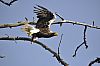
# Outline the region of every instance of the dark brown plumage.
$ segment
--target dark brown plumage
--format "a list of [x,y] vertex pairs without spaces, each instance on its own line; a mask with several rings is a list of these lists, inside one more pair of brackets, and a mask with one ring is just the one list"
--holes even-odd
[[38,7],[34,7],[34,13],[36,13],[38,20],[36,25],[36,29],[37,28],[41,31],[39,32],[46,33],[51,33],[53,31],[50,31],[50,27],[51,23],[53,23],[54,22],[56,17],[55,16],[54,14],[47,9],[39,5],[36,6]]
[[[24,31],[29,35],[27,36],[31,36],[32,38],[32,40],[36,40],[38,38],[49,38],[55,36],[59,35],[58,34],[57,32],[52,32],[50,29],[51,24],[54,22],[56,17],[55,14],[54,14],[47,9],[41,6],[37,5],[36,6],[38,7],[34,7],[34,12],[37,16],[38,19],[35,27],[31,25],[27,24],[24,25],[22,29]],[[26,18],[26,20],[27,20],[27,19]]]

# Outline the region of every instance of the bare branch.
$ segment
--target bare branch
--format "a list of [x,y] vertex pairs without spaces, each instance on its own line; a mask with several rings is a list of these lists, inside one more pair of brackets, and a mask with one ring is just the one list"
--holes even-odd
[[[79,22],[68,20],[63,20],[63,21],[52,23],[53,24],[59,24],[63,23],[61,24],[68,23],[78,25],[90,27],[91,28],[100,29],[100,26],[89,25],[89,24]],[[10,27],[8,28],[20,26],[26,24],[27,22],[20,21],[20,22],[15,23],[17,24],[0,24],[0,28],[5,28]],[[36,25],[36,21],[32,22],[28,22],[29,23],[27,24]]]
[[83,43],[84,43],[87,50],[88,47],[86,39],[86,34],[87,26],[85,26],[84,33],[84,38],[82,39],[84,39]]
[[64,23],[68,23],[77,25],[86,26],[91,28],[100,29],[100,26],[96,26],[90,25],[85,23],[79,22],[68,20],[65,20],[58,22],[52,24],[57,24]]
[[88,66],[91,66],[95,63],[100,63],[100,58],[97,57],[96,59],[90,62]]
[[6,56],[0,56],[0,58],[4,58]]
[[[62,17],[56,12],[55,14],[63,21],[64,21],[64,18]],[[60,28],[62,26],[62,22],[60,22]]]
[[62,40],[63,35],[62,33],[61,37],[58,47],[58,56],[60,53],[60,47]]
[[94,20],[92,25],[94,26]]
[[26,16],[25,18],[26,22],[28,22],[28,18]]
[[25,22],[19,21],[21,22],[18,22],[14,24],[0,24],[0,28],[8,28],[9,26],[9,28],[21,26],[27,23],[30,24],[35,25],[37,23],[31,22]]
[[77,47],[73,56],[74,58],[76,56],[78,49],[85,43],[83,43],[78,46]]
[[86,39],[86,34],[87,26],[85,26],[84,31],[84,35],[83,40],[85,41],[81,42],[83,43],[78,46],[77,47],[73,56],[74,57],[75,57],[77,52],[80,47],[84,44],[87,50],[88,47]]
[[64,18],[60,16],[56,11],[55,13],[63,22]]
[[1,2],[6,5],[8,6],[12,5],[12,3],[16,2],[14,1],[19,1],[17,0],[10,0],[12,1],[8,3],[2,0],[0,0],[0,2]]
[[[53,57],[57,57],[56,58],[59,62],[60,63],[65,66],[69,66],[68,65],[60,56],[61,55],[59,55],[54,51],[44,44],[38,41],[32,41],[35,43],[39,45],[44,48],[44,49],[49,51],[49,52],[53,54]],[[19,40],[30,41],[31,43],[32,39],[31,38],[23,37],[12,37],[8,36],[10,37],[0,37],[0,40]]]

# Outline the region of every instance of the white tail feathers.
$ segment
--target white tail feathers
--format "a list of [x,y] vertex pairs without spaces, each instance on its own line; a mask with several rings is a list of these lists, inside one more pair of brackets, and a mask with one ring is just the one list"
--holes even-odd
[[33,36],[31,35],[40,31],[40,30],[31,25],[27,24],[25,24],[21,29],[29,35],[27,36]]

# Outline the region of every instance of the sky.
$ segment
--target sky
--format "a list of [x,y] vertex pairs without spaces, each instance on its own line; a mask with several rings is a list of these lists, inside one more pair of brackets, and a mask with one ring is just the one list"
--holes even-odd
[[[56,12],[61,15],[64,19],[69,20],[71,20],[85,23],[90,24],[94,21],[96,26],[100,26],[100,0],[18,0],[17,2],[13,3],[10,7],[0,2],[0,24],[15,23],[16,23],[19,21],[25,21],[25,17],[26,17],[31,21],[33,20],[33,16],[37,21],[36,15],[33,12],[33,6],[35,6],[37,4],[45,7],[51,11],[54,12]],[[84,28],[83,26],[68,24],[63,24],[61,28],[59,25],[53,25],[51,26],[51,30],[55,32],[58,32],[59,36],[46,39],[48,38],[42,38],[38,40],[43,43],[49,47],[53,50],[57,52],[58,45],[61,37],[61,34],[63,34],[63,37],[62,42],[60,48],[60,52],[61,58],[65,60],[69,65],[70,66],[88,66],[89,62],[93,60],[97,57],[100,57],[100,35],[100,30],[92,28],[88,28],[87,30],[86,37],[87,43],[89,47],[86,49],[84,45],[80,47],[77,53],[76,57],[73,58],[72,55],[73,55],[76,48],[79,45],[83,42],[83,32]],[[0,39],[0,54],[1,56],[5,56],[4,58],[0,58],[0,66],[63,66],[53,57],[52,57],[53,55],[40,46],[34,43],[32,45],[31,42],[21,41],[1,41]],[[21,26],[20,27],[12,28],[13,29],[8,28],[4,28],[0,29],[0,37],[5,36],[19,36],[28,37],[27,34],[20,30]],[[95,64],[92,66],[99,66],[100,64]],[[60,21],[59,17],[57,17],[57,21]],[[4,0],[6,1],[8,0]],[[6,34],[8,35],[5,35]]]

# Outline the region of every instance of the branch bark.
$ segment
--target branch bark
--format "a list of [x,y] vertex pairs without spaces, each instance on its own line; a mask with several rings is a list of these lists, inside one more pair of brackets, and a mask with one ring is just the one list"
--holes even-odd
[[49,51],[49,52],[53,54],[53,57],[56,57],[57,61],[63,65],[66,66],[70,65],[68,64],[61,58],[59,54],[54,51],[44,44],[38,41],[34,41],[33,42],[31,38],[24,37],[20,37],[16,36],[18,37],[12,37],[8,36],[6,37],[0,37],[0,40],[14,40],[12,41],[17,40],[31,41],[30,42],[32,41],[32,42],[37,44],[44,48],[44,49]]
[[62,20],[64,21],[53,23],[54,24],[66,23],[69,23],[74,25],[78,25],[90,27],[91,28],[100,29],[100,26],[96,26],[84,23],[80,22],[73,21],[69,20]]
[[13,23],[11,24],[0,24],[0,28],[9,28],[21,26],[27,23],[30,24],[35,25],[37,23],[31,22],[25,22],[21,21],[19,22],[18,22],[14,24]]
[[[89,25],[89,24],[79,22],[68,20],[62,20],[64,21],[59,21],[51,24],[60,24],[69,23],[74,25],[78,25],[90,27],[91,28],[100,29],[100,26]],[[36,21],[27,22],[19,21],[21,22],[17,22],[16,24],[0,24],[0,28],[5,28],[9,27],[10,28],[19,26],[23,25],[27,23],[32,25],[36,25]],[[94,23],[94,22],[93,21],[93,23]]]

